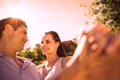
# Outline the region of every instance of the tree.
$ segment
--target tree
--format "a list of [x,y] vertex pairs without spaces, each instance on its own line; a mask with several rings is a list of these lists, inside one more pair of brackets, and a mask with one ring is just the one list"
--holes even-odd
[[67,40],[69,41],[63,41],[62,43],[64,48],[67,55],[68,56],[72,56],[77,46],[78,45],[71,40]]
[[40,48],[40,44],[36,44],[34,48],[32,50],[34,54],[38,54],[36,56],[36,60],[35,60],[38,64],[42,64],[42,61],[46,60],[46,56],[44,55],[43,54]]
[[94,1],[92,5],[89,9],[89,14],[90,12],[91,16],[93,15],[94,16],[95,14],[96,17],[95,22],[101,22],[105,24],[110,26],[112,28],[112,32],[115,33],[119,32],[120,30],[120,0],[95,0],[95,3]]
[[92,14],[95,15],[96,15],[96,19],[94,19],[98,22],[101,22],[112,27],[113,34],[114,33],[116,33],[120,31],[120,0],[97,0],[92,4],[91,11],[92,9]]
[[34,48],[33,49],[29,48],[18,53],[18,57],[19,56],[31,59],[33,63],[35,63],[37,65],[42,64],[43,61],[46,60],[46,56],[42,54],[42,52],[40,48],[40,44],[36,44]]

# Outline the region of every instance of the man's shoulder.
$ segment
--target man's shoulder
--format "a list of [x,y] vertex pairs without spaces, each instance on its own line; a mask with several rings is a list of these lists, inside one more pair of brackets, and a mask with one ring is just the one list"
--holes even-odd
[[0,53],[0,57],[4,56],[4,54]]
[[27,61],[31,62],[32,60],[29,58],[28,58],[17,56],[18,59],[23,61]]
[[1,53],[0,54],[0,62],[6,61],[5,60],[6,55],[5,55]]

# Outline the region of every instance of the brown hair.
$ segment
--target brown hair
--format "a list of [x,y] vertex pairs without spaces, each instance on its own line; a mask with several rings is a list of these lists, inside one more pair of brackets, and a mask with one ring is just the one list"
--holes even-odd
[[57,55],[60,57],[65,57],[66,56],[65,51],[64,49],[61,41],[58,34],[56,34],[58,33],[54,31],[50,31],[45,33],[46,34],[51,34],[55,42],[60,42],[60,44],[57,50]]
[[5,18],[0,20],[0,39],[2,35],[3,30],[4,32],[5,25],[9,24],[10,25],[12,26],[14,30],[16,30],[23,25],[27,28],[27,27],[26,23],[22,20],[18,18],[14,18],[8,17],[9,18]]

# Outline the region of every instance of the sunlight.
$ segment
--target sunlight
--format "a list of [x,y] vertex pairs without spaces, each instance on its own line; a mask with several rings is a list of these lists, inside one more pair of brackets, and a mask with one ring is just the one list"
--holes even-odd
[[16,17],[21,18],[22,17],[23,19],[24,13],[23,15],[23,11],[20,10],[22,9],[21,6],[13,7],[11,5],[11,7],[8,12],[10,13],[8,14],[12,17]]
[[[29,22],[28,19],[29,21],[28,16],[25,16],[29,14],[26,14],[30,11],[24,9],[28,9],[27,8],[24,4],[20,3],[15,4],[17,3],[6,3],[6,5],[4,7],[2,13],[1,11],[2,15],[1,17],[4,17],[2,16],[6,17],[10,17],[19,18],[23,20],[28,23]],[[30,47],[30,43],[28,41],[25,45],[24,49],[29,48]]]
[[[36,43],[40,43],[41,40],[44,34],[44,32],[46,32],[50,30],[54,30],[59,33],[60,36],[62,41],[69,40],[70,40],[81,34],[81,32],[82,28],[86,30],[85,28],[90,29],[88,28],[90,27],[86,26],[85,21],[89,19],[84,17],[87,17],[83,15],[83,12],[85,12],[85,10],[82,10],[80,7],[80,2],[83,0],[69,0],[71,1],[65,0],[60,0],[56,1],[56,0],[47,1],[47,2],[43,0],[30,0],[32,1],[26,0],[13,0],[9,1],[3,0],[3,2],[0,2],[1,6],[0,4],[0,18],[12,17],[19,18],[23,19],[26,23],[28,27],[28,38],[29,42],[26,44],[28,44],[33,47],[34,47]],[[29,47],[28,45],[27,47]]]
[[3,10],[5,11],[2,11],[3,15],[3,16],[10,17],[14,17],[18,18],[25,19],[25,14],[26,16],[25,12],[26,13],[25,9],[26,7],[21,3],[16,4],[14,3],[6,3],[6,5],[5,5]]

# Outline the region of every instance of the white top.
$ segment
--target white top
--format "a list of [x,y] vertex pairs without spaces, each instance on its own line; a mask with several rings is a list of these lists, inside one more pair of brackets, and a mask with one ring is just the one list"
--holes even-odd
[[62,57],[58,59],[52,68],[47,75],[43,78],[43,73],[44,69],[47,64],[43,65],[39,65],[38,68],[40,75],[41,80],[54,80],[62,71],[63,70],[61,64],[63,57]]

